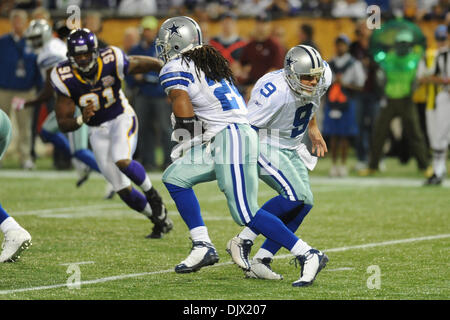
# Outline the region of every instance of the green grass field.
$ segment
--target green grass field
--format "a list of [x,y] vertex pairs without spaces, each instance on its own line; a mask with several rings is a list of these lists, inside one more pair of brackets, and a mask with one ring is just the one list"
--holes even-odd
[[[403,167],[390,158],[387,162],[387,172],[363,179],[353,174],[344,179],[326,177],[330,164],[328,158],[320,161],[317,170],[311,173],[311,183],[315,199],[315,206],[296,233],[311,245],[326,252],[331,260],[310,288],[293,288],[290,283],[298,279],[300,270],[290,263],[292,256],[283,248],[273,262],[273,269],[284,276],[284,280],[275,282],[264,280],[246,279],[240,269],[234,265],[225,250],[226,242],[242,229],[231,220],[224,197],[214,182],[195,187],[210,235],[220,255],[219,263],[192,274],[178,275],[172,269],[188,255],[191,244],[188,231],[160,180],[161,174],[151,174],[152,182],[162,193],[174,222],[174,230],[160,240],[144,239],[152,227],[149,221],[126,207],[117,196],[111,201],[102,200],[105,185],[101,177],[95,174],[82,188],[75,188],[75,173],[41,170],[26,172],[12,169],[7,164],[0,171],[0,200],[3,207],[33,235],[33,245],[17,263],[0,264],[0,299],[136,299],[159,300],[248,300],[355,299],[359,300],[392,299],[448,300],[450,296],[450,185],[448,179],[442,187],[422,187],[423,177],[412,162]],[[259,200],[261,205],[275,193],[261,182]],[[81,281],[79,288],[67,286],[78,274]],[[256,252],[263,240],[259,237],[253,248],[252,254]],[[380,271],[379,277],[372,272],[373,268]]]

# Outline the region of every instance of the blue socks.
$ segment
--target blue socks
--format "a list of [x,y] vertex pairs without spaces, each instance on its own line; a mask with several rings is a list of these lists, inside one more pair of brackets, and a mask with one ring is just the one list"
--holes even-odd
[[92,169],[98,172],[100,172],[100,169],[99,169],[95,159],[94,155],[92,151],[88,149],[82,149],[77,151],[76,151],[73,156],[87,165]]
[[124,202],[131,208],[137,211],[142,213],[147,205],[147,200],[145,196],[134,188],[132,188],[131,192],[124,195],[119,195]]
[[132,160],[128,166],[124,169],[120,169],[128,178],[136,184],[136,185],[141,186],[144,181],[146,177],[146,172],[144,167],[138,162],[134,160]]
[[63,151],[66,155],[71,156],[71,154],[69,142],[67,138],[62,132],[52,133],[44,129],[41,129],[40,134],[44,142],[48,142],[52,143],[55,147]]
[[267,238],[271,239],[289,250],[291,250],[297,242],[299,240],[297,236],[290,230],[287,227],[279,218],[265,210],[261,208],[257,212],[253,218],[248,225],[248,227],[262,234]]
[[[248,226],[257,234],[262,233],[267,238],[261,247],[275,254],[280,249],[282,245],[290,250],[295,243],[293,239],[292,235],[298,228],[309,211],[311,210],[312,206],[305,204],[301,201],[290,201],[279,195],[267,201],[257,213],[252,221]],[[280,219],[271,219],[265,216],[269,213],[279,218]],[[280,227],[280,221],[283,226],[284,232],[277,232],[276,229]],[[275,225],[263,226],[264,221]],[[257,219],[257,215],[261,216],[263,220]],[[287,245],[292,245],[289,247],[285,246]],[[294,235],[296,240],[298,238]]]
[[6,211],[2,208],[1,203],[0,206],[0,224],[9,217],[9,216]]
[[[291,250],[298,240],[294,233],[312,207],[308,205],[304,205],[303,202],[289,201],[281,196],[277,196],[269,200],[256,214],[248,226],[256,233],[261,233],[267,238],[273,240],[266,240],[265,245],[265,249],[275,253],[280,249],[281,245]],[[168,183],[164,183],[176,205],[179,212],[184,221],[190,230],[197,227],[205,226],[204,222],[202,218],[199,203],[192,188],[187,189]],[[280,219],[286,220],[287,226]]]
[[192,188],[187,189],[179,187],[175,185],[169,183],[165,183],[165,185],[175,203],[180,214],[182,218],[190,230],[197,227],[201,226],[205,226],[204,222],[201,215],[200,206],[198,201]]
[[40,134],[43,140],[43,141],[52,143],[55,147],[63,151],[67,156],[74,157],[81,161],[87,165],[92,169],[98,172],[100,172],[93,153],[90,149],[83,149],[76,151],[72,156],[71,152],[69,142],[67,138],[64,134],[60,132],[52,133],[42,128]]
[[[287,228],[293,232],[297,230],[301,224],[305,216],[308,214],[312,207],[313,206],[305,204],[300,206],[296,209],[292,220],[287,221],[287,217],[289,220],[290,211],[282,217],[280,217],[284,223],[286,223]],[[280,244],[273,241],[269,239],[266,239],[261,247],[262,248],[269,251],[274,255],[280,250],[281,246]]]

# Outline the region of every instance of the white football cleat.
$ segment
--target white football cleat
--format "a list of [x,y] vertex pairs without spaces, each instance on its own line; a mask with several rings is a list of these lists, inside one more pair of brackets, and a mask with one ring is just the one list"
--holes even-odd
[[3,244],[2,245],[2,251],[0,255],[0,263],[7,262],[15,262],[20,258],[20,254],[31,246],[31,236],[26,230],[22,228],[12,229],[6,232]]
[[246,271],[250,271],[250,264],[248,260],[248,257],[250,253],[253,242],[250,240],[245,240],[240,238],[237,236],[228,241],[226,250],[230,255],[232,259],[238,266]]
[[311,285],[317,275],[326,265],[329,259],[328,259],[327,255],[315,249],[310,249],[305,255],[301,256],[296,256],[298,257],[294,258],[300,262],[301,269],[301,273],[300,278],[296,281],[291,284],[295,287],[302,287]]
[[193,241],[191,251],[188,257],[183,261],[175,267],[175,273],[188,273],[195,272],[201,269],[202,267],[212,265],[219,261],[219,257],[217,252],[213,244],[207,242],[201,241]]
[[273,260],[272,258],[266,257],[262,259],[258,258],[254,258],[250,263],[251,266],[249,271],[245,271],[245,274],[247,278],[251,278],[271,280],[282,280],[283,276],[272,271],[270,264]]

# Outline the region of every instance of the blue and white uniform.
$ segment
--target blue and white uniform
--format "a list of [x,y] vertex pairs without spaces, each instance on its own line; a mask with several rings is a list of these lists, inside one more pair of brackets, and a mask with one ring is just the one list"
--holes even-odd
[[[306,168],[312,170],[317,162],[317,157],[311,155],[302,141],[307,131],[308,124],[320,107],[320,99],[326,90],[315,94],[308,99],[299,96],[291,90],[285,78],[285,71],[281,69],[267,74],[258,80],[253,88],[248,106],[249,113],[248,117],[251,125],[259,132],[260,144],[260,155],[258,161],[260,168],[260,178],[271,186],[286,198],[293,201],[304,201],[312,205],[312,197]],[[331,83],[332,75],[330,67],[324,62],[325,68],[324,75],[321,79],[319,85],[325,84],[327,89]]]
[[215,135],[231,123],[237,123],[248,124],[247,115],[247,107],[243,98],[240,94],[235,86],[224,79],[220,83],[207,79],[202,71],[197,71],[195,65],[192,61],[188,62],[183,62],[181,58],[169,61],[163,68],[160,73],[160,82],[162,86],[167,94],[174,89],[179,89],[184,90],[188,93],[194,108],[195,115],[202,121],[205,131],[203,141],[208,141]]
[[247,117],[247,107],[243,98],[234,85],[227,80],[223,79],[219,82],[207,79],[203,71],[197,70],[194,62],[175,59],[168,62],[160,72],[160,81],[167,94],[174,89],[184,90],[188,93],[194,112],[198,119],[202,121],[205,131],[200,141],[194,141],[194,147],[189,147],[184,156],[178,159],[164,171],[163,181],[174,188],[180,188],[189,189],[196,184],[208,181],[217,180],[221,190],[225,193],[233,219],[240,225],[248,224],[258,209],[257,198],[258,179],[257,172],[257,158],[258,152],[257,133],[250,127]]

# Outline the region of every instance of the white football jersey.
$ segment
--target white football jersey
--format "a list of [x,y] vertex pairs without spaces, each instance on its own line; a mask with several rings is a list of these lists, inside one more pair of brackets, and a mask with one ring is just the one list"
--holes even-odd
[[[265,144],[269,144],[280,148],[297,149],[301,142],[308,126],[309,122],[319,108],[321,95],[317,94],[309,101],[305,103],[302,99],[291,90],[285,78],[284,68],[279,70],[268,73],[259,79],[253,88],[248,106],[248,117],[251,125],[259,129],[260,143]],[[324,62],[325,66],[324,76],[321,81],[327,88],[331,85],[332,73],[328,64]],[[327,91],[322,90],[322,95]]]
[[52,68],[62,61],[67,60],[67,55],[66,57],[67,50],[67,46],[63,41],[58,38],[53,38],[47,42],[39,53],[37,59],[37,63],[41,73],[42,78],[45,80],[47,76],[47,69]]
[[245,101],[234,85],[226,80],[217,82],[207,79],[203,71],[197,70],[193,61],[185,62],[180,58],[169,61],[163,68],[160,73],[160,82],[167,94],[173,89],[178,89],[185,90],[188,94],[191,100],[195,114],[203,123],[205,130],[203,137],[203,141],[209,140],[229,124],[234,123],[248,123],[247,114],[247,107]]

